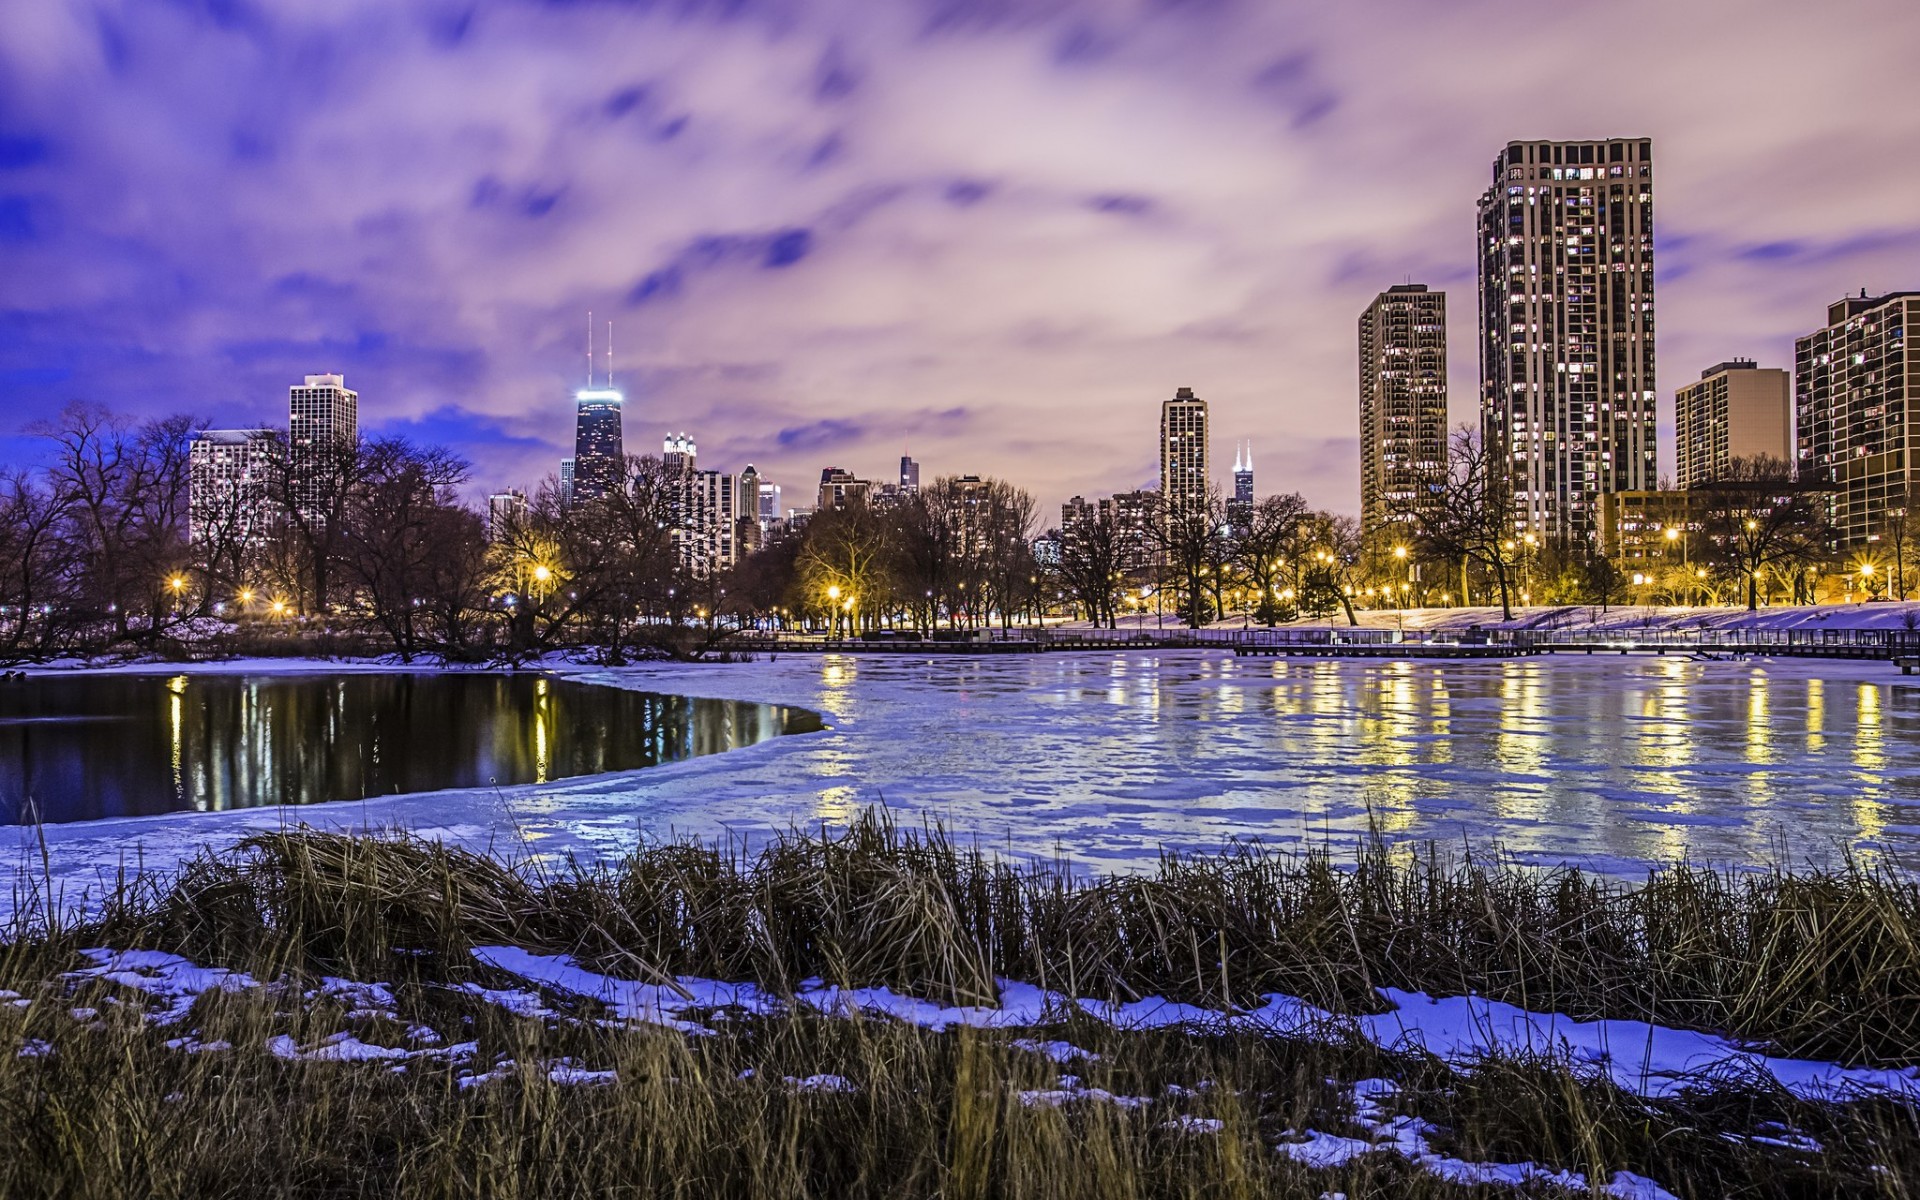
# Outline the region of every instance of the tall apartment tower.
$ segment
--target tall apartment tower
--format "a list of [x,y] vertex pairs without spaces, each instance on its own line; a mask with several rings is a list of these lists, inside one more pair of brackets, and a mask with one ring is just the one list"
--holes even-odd
[[1358,320],[1362,529],[1369,534],[1410,519],[1420,503],[1424,483],[1445,466],[1447,455],[1447,336],[1445,294],[1421,284],[1396,285],[1375,297]]
[[320,477],[334,454],[358,443],[357,393],[346,388],[340,373],[306,375],[303,384],[290,386],[289,468],[293,477],[296,503],[305,511],[320,505],[324,488]]
[[1208,432],[1207,405],[1187,387],[1179,387],[1173,398],[1163,401],[1160,428],[1160,473],[1161,495],[1169,516],[1178,519],[1205,515],[1209,480]]
[[229,547],[255,543],[267,534],[272,515],[269,485],[274,455],[272,431],[263,429],[205,430],[194,435],[189,446],[189,538],[196,545],[221,544]]
[[917,494],[920,488],[920,468],[918,463],[909,456],[903,455],[900,460],[899,485],[900,492],[907,495]]
[[1753,360],[1733,359],[1703,371],[1699,381],[1676,390],[1677,485],[1686,489],[1729,477],[1734,459],[1771,459],[1790,467],[1794,454],[1791,442],[1791,383],[1787,371],[1774,368],[1759,368]]
[[1871,298],[1863,294],[1829,305],[1826,327],[1796,340],[1795,401],[1799,474],[1801,481],[1822,484],[1837,492],[1835,518],[1843,545],[1858,545],[1881,533],[1889,508],[1910,507],[1920,489],[1920,465],[1914,458],[1920,447],[1920,418],[1912,408],[1920,389],[1920,349],[1911,344],[1912,333],[1920,327],[1920,292],[1898,292]]
[[1598,530],[1600,494],[1653,487],[1657,477],[1654,330],[1653,173],[1651,141],[1640,138],[1574,142],[1512,142],[1493,163],[1493,181],[1479,204],[1480,347],[1483,433],[1493,461],[1504,464],[1512,488],[1515,530],[1591,539]]
[[589,387],[575,391],[576,429],[572,499],[577,502],[586,502],[613,494],[625,485],[625,459],[623,443],[623,393],[611,387],[601,388]]

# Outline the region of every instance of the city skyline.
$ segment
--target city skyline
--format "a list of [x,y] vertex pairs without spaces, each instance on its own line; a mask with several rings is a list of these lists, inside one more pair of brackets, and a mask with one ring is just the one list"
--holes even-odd
[[[1473,207],[1491,157],[1513,139],[1646,135],[1660,146],[1661,464],[1672,464],[1672,394],[1707,365],[1743,356],[1778,367],[1836,297],[1895,292],[1920,277],[1920,233],[1906,204],[1920,119],[1901,110],[1865,117],[1847,97],[1851,80],[1891,67],[1920,17],[1896,4],[1844,4],[1822,15],[1760,5],[1734,23],[1668,6],[1624,4],[1599,23],[1490,3],[1477,12],[1269,14],[1231,6],[1142,17],[1086,5],[897,14],[876,22],[830,4],[670,21],[635,10],[481,8],[461,19],[348,3],[323,18],[167,8],[78,23],[62,4],[30,0],[0,34],[0,248],[17,266],[0,284],[0,376],[9,397],[8,458],[34,453],[18,429],[77,398],[150,414],[183,393],[220,427],[271,420],[289,377],[343,371],[367,396],[366,428],[447,444],[475,461],[475,495],[543,478],[570,446],[581,311],[616,313],[631,436],[697,427],[712,458],[803,481],[831,459],[876,479],[909,440],[933,472],[991,471],[1031,486],[1042,504],[1151,483],[1153,402],[1178,381],[1210,399],[1221,437],[1263,440],[1263,487],[1358,511],[1349,323],[1371,296],[1408,276],[1460,295],[1474,277]],[[1592,98],[1555,85],[1550,48],[1576,37],[1586,53],[1632,55],[1638,86]],[[1450,350],[1451,423],[1473,419],[1479,369],[1460,329]],[[500,78],[458,110],[412,101],[469,74],[478,60]],[[1838,20],[1878,30],[1845,58],[1799,53]],[[329,56],[329,83],[287,90],[304,53]],[[234,81],[225,101],[185,82],[211,74]],[[951,102],[991,78],[983,104]],[[1059,420],[1026,419],[1036,394]]]

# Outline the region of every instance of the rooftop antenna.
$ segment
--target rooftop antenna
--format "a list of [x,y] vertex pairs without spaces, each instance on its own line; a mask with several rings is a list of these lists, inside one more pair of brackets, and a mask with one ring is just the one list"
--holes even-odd
[[588,373],[587,388],[592,390],[594,379],[593,323],[591,309],[587,314],[587,332],[588,336],[587,357]]
[[607,342],[608,367],[607,380],[607,386],[610,391],[613,387],[613,321],[608,321],[609,331]]

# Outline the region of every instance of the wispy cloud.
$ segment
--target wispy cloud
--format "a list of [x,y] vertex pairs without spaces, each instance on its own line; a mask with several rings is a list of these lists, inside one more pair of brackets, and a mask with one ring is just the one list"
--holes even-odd
[[[1046,501],[1150,478],[1159,400],[1184,383],[1211,400],[1222,448],[1247,435],[1261,445],[1261,488],[1298,487],[1335,508],[1355,506],[1353,319],[1375,290],[1410,277],[1454,289],[1453,384],[1460,417],[1474,406],[1473,207],[1496,149],[1513,137],[1648,135],[1657,141],[1662,374],[1671,385],[1736,352],[1778,363],[1839,293],[1920,285],[1920,239],[1910,203],[1920,179],[1920,112],[1860,102],[1858,79],[1902,77],[1920,12],[1896,0],[1685,5],[1639,0],[1579,11],[1516,0],[1305,5],[1084,0],[725,0],[676,4],[580,0],[200,0],[188,2],[13,0],[0,27],[0,379],[7,421],[24,423],[78,397],[154,412],[186,407],[231,424],[272,418],[302,373],[345,370],[372,424],[460,441],[484,487],[531,481],[565,451],[587,309],[613,316],[632,445],[686,427],[716,466],[745,462],[802,485],[829,462],[882,476],[906,439],[931,472],[997,472],[1029,483]],[[1605,88],[1569,71],[1572,58],[1606,65]],[[1850,30],[1845,54],[1809,52]]]

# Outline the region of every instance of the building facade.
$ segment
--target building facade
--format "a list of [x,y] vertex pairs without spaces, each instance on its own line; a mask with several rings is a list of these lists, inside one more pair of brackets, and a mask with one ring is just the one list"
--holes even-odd
[[342,374],[331,373],[305,376],[303,384],[290,387],[289,468],[292,478],[295,505],[308,514],[318,510],[328,489],[323,477],[343,450],[358,445],[357,393],[345,387]]
[[1652,487],[1657,479],[1652,146],[1645,138],[1578,142],[1512,142],[1493,161],[1493,182],[1479,202],[1479,305],[1482,431],[1494,460],[1507,465],[1516,531],[1592,539],[1598,532],[1600,495]]
[[861,479],[849,472],[837,467],[823,469],[817,497],[816,511],[822,511],[868,501],[873,490],[871,482]]
[[265,537],[272,523],[271,473],[274,467],[273,432],[262,429],[208,430],[195,434],[189,446],[189,537],[196,544],[252,545]]
[[1206,404],[1189,387],[1179,387],[1173,397],[1163,402],[1160,425],[1160,490],[1170,520],[1205,517],[1210,479],[1208,447],[1208,412]]
[[1880,536],[1890,510],[1910,508],[1920,487],[1920,466],[1913,458],[1920,425],[1912,406],[1920,383],[1920,358],[1907,335],[1920,326],[1920,292],[1904,292],[1848,298],[1829,306],[1826,326],[1796,341],[1795,389],[1796,457],[1801,479],[1822,484],[1836,491],[1835,523],[1842,547],[1860,546]]
[[1445,294],[1421,284],[1397,285],[1378,295],[1360,316],[1358,326],[1362,529],[1369,534],[1414,519],[1430,478],[1445,467],[1447,452],[1447,332]]
[[900,460],[900,467],[898,485],[901,492],[906,495],[918,494],[920,487],[920,468],[918,463],[910,457],[903,455]]
[[583,503],[610,495],[624,487],[627,482],[623,438],[623,395],[616,389],[588,387],[575,392],[576,434],[571,500]]
[[506,491],[489,495],[487,528],[489,541],[500,541],[517,526],[525,522],[529,513],[529,505],[527,495],[517,488],[511,488]]
[[1703,371],[1699,381],[1676,390],[1676,483],[1683,489],[1730,477],[1734,460],[1774,459],[1784,464],[1793,463],[1791,381],[1786,370],[1758,367],[1752,360],[1734,359]]

